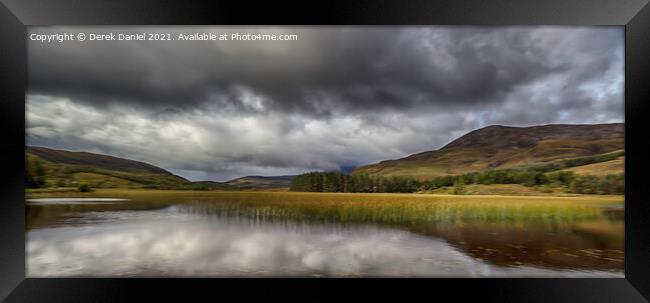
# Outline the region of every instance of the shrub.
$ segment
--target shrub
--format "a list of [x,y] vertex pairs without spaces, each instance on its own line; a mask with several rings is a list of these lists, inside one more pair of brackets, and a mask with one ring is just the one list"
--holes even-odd
[[90,186],[88,184],[84,183],[80,183],[78,186],[78,191],[81,192],[90,192],[91,190]]
[[559,172],[555,172],[547,174],[548,180],[550,183],[558,185],[569,186],[574,178],[574,174],[572,172],[568,171],[557,171]]

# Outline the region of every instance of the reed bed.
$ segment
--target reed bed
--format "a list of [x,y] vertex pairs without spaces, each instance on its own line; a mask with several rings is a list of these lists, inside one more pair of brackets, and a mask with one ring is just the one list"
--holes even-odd
[[394,223],[412,223],[454,221],[526,221],[531,220],[570,221],[599,218],[603,216],[603,207],[623,203],[623,196],[536,197],[528,196],[469,196],[414,194],[370,194],[348,193],[306,193],[284,192],[220,192],[141,190],[102,190],[85,194],[57,194],[70,196],[121,197],[132,199],[134,204],[138,201],[165,201],[176,204],[180,211],[209,213],[262,218],[280,218],[321,221]]

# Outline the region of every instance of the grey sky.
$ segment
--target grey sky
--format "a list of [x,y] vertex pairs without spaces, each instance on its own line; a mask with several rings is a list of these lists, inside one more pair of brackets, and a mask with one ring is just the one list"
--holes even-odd
[[246,175],[272,175],[293,174],[313,170],[332,170],[390,159],[437,148],[470,130],[492,124],[520,126],[555,123],[598,123],[623,121],[624,32],[622,27],[199,27],[82,27],[32,27],[30,33],[87,32],[161,32],[170,33],[215,32],[282,33],[299,35],[298,41],[96,41],[54,43],[29,42],[27,117],[28,144],[103,153],[148,162],[194,180],[223,180]]

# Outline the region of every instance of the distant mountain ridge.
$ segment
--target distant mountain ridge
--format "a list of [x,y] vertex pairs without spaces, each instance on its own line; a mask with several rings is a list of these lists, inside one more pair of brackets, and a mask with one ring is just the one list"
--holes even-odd
[[283,176],[247,176],[230,180],[224,183],[235,188],[242,189],[251,189],[258,188],[262,189],[267,188],[288,188],[292,180],[295,176],[291,175],[287,175]]
[[363,173],[372,175],[391,176],[409,176],[423,179],[446,175],[452,175],[498,168],[508,168],[531,165],[567,158],[596,155],[624,149],[624,123],[619,123],[585,125],[555,124],[526,127],[518,127],[494,125],[472,131],[452,141],[440,149],[418,153],[399,159],[382,161],[378,163],[355,168],[352,173],[357,174]]

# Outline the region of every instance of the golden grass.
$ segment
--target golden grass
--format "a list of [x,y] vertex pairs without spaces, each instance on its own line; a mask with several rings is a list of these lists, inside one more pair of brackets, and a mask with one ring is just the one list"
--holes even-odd
[[78,197],[120,197],[138,200],[179,202],[181,206],[185,203],[193,203],[192,208],[201,207],[219,214],[228,214],[303,219],[310,220],[391,223],[410,223],[458,220],[478,220],[485,221],[552,220],[569,221],[595,218],[603,215],[600,206],[623,203],[623,196],[540,197],[536,196],[521,197],[488,195],[482,196],[468,196],[421,194],[398,194],[378,193],[374,194],[352,193],[324,193],[212,191],[146,190],[101,189],[91,193],[66,193],[30,194],[31,197],[57,196]]

